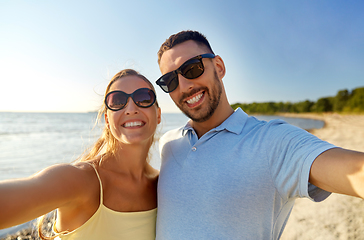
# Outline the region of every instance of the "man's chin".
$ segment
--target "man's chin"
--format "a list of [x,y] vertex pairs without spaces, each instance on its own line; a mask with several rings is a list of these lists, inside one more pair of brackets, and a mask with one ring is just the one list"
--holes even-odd
[[188,111],[185,109],[180,108],[181,111],[189,118],[195,122],[204,122],[208,120],[212,117],[213,113],[210,112],[212,111],[206,112],[201,112],[204,111],[200,109],[196,109],[193,113],[192,111]]

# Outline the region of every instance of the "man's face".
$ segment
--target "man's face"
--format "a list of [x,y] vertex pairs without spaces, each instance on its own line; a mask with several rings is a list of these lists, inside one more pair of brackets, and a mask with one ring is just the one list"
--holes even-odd
[[[175,90],[169,93],[172,99],[182,112],[195,122],[203,122],[209,119],[215,111],[220,101],[220,97],[222,92],[222,84],[217,75],[214,65],[214,59],[203,59],[203,63],[205,70],[201,76],[195,79],[188,79],[178,74],[179,84]],[[187,41],[177,45],[163,54],[160,63],[160,69],[163,75],[180,67],[183,63],[191,58],[208,52],[207,50],[199,46],[193,41]]]

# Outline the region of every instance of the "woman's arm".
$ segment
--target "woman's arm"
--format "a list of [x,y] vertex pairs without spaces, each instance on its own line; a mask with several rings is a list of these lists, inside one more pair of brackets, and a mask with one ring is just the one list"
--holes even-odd
[[28,178],[13,180],[8,180],[0,182],[0,229],[9,227],[29,221],[47,213],[57,208],[72,205],[82,204],[83,199],[87,196],[89,187],[85,187],[91,176],[83,168],[77,167],[67,164],[62,164],[49,167],[34,175]]

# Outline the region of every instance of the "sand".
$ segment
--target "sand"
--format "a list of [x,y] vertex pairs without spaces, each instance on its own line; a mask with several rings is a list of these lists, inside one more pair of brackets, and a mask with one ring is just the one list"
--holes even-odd
[[[282,236],[280,240],[313,240],[311,239],[319,240],[323,239],[328,240],[343,239],[364,239],[364,200],[358,198],[337,194],[332,194],[329,198],[324,201],[319,203],[315,203],[307,199],[298,199],[296,202]],[[317,115],[313,114],[307,114],[291,115],[287,114],[286,116],[320,119],[325,121],[325,127],[321,129],[317,129],[310,131],[314,135],[337,146],[353,150],[364,152],[364,115],[350,115],[328,114]]]

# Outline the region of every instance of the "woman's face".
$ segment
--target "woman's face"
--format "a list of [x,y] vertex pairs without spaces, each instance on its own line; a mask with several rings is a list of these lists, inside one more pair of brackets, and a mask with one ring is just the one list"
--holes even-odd
[[[146,108],[138,107],[130,97],[125,107],[117,111],[112,111],[108,109],[105,115],[106,124],[115,138],[122,144],[150,144],[157,127],[161,120],[161,110],[154,104],[150,107]],[[141,88],[147,88],[151,89],[149,84],[139,77],[137,76],[127,76],[119,79],[113,83],[109,91],[109,92],[116,91],[122,91],[128,94],[130,94]]]

